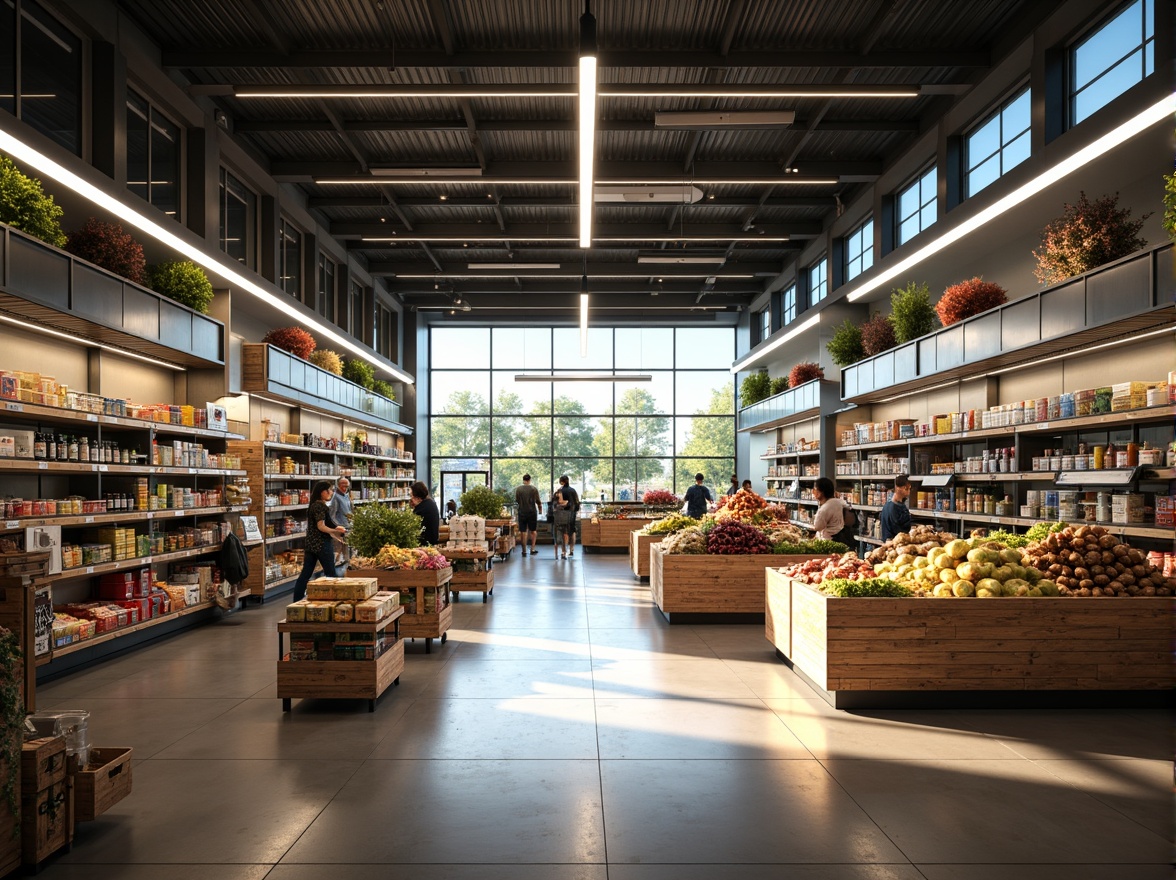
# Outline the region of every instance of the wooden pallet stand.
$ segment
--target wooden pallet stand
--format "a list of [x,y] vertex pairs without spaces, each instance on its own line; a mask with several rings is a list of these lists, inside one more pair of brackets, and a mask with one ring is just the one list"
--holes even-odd
[[[400,638],[421,638],[425,640],[426,653],[431,653],[432,640],[436,638],[443,644],[447,641],[447,632],[452,624],[452,611],[446,587],[453,575],[452,566],[437,570],[421,571],[392,571],[384,569],[349,569],[349,576],[376,578],[379,588],[400,591],[402,605],[412,605],[415,610],[411,612],[405,610],[399,626]],[[425,610],[425,589],[436,589],[443,602],[439,610],[432,608]],[[406,594],[412,592],[414,603],[405,602]]]
[[671,623],[759,623],[765,620],[765,600],[763,582],[765,570],[817,558],[824,558],[823,554],[797,555],[758,554],[746,555],[666,554],[655,544],[650,547],[650,587],[652,598],[659,609]]
[[650,579],[650,547],[664,539],[665,535],[658,535],[642,534],[637,530],[630,532],[630,543],[629,550],[631,570],[638,579],[645,581]]
[[291,660],[284,650],[284,634],[361,633],[375,634],[390,626],[397,627],[404,614],[402,607],[397,609],[377,623],[294,623],[283,620],[278,623],[279,660],[277,667],[277,696],[282,699],[283,711],[290,711],[292,698],[339,699],[367,699],[369,712],[374,712],[377,700],[388,687],[398,684],[404,665],[404,651],[402,637],[394,634],[394,643],[386,646],[384,652],[373,660]]
[[463,571],[455,572],[450,584],[450,589],[453,595],[454,601],[458,601],[460,592],[482,592],[482,602],[487,603],[487,596],[492,595],[494,587],[494,572],[492,568],[480,571],[469,572]]
[[1099,598],[934,599],[836,598],[769,569],[766,575],[767,609],[764,632],[778,653],[836,708],[913,707],[934,704],[1006,706],[1019,704],[1018,691],[1028,705],[1040,704],[1053,692],[1074,692],[1079,704],[1099,703],[1099,692],[1135,692],[1137,701],[1152,702],[1148,690],[1167,701],[1176,682],[1171,656],[1174,600],[1167,597]]
[[93,747],[90,751],[90,759],[86,769],[82,769],[73,774],[74,804],[75,821],[92,821],[130,794],[132,789],[132,768],[131,761],[133,751],[131,747]]

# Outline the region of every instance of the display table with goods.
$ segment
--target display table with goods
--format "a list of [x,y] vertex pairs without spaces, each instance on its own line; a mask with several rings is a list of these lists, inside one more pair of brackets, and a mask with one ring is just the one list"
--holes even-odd
[[[287,605],[286,618],[278,623],[277,695],[282,701],[283,711],[290,711],[292,698],[343,699],[367,699],[369,711],[374,711],[377,699],[389,686],[397,684],[404,667],[404,649],[399,627],[404,612],[396,592],[382,590],[375,577],[351,576],[342,578],[321,578],[310,582],[306,599]],[[288,652],[284,646],[287,635],[290,643]]]
[[[394,432],[379,431],[369,439],[369,431],[355,431],[347,438],[309,433],[285,433],[277,423],[265,420],[261,428],[271,438],[258,441],[236,441],[229,444],[259,488],[250,504],[249,513],[256,517],[264,540],[264,549],[251,559],[250,575],[246,583],[257,597],[289,587],[299,574],[311,487],[319,480],[335,481],[345,475],[351,483],[350,493],[354,510],[369,505],[398,508],[407,507],[410,485],[414,478],[413,460],[404,449],[404,438]],[[342,422],[337,427],[342,434]]]
[[698,520],[675,514],[650,528],[667,531],[661,541],[650,546],[650,591],[654,602],[670,623],[757,622],[764,620],[763,572],[768,568],[845,551],[845,546],[831,541],[810,541],[794,526],[776,518],[776,509],[753,492],[743,491],[722,499],[715,515]]
[[447,558],[431,548],[405,549],[387,546],[379,551],[375,557],[354,557],[348,573],[353,576],[374,579],[381,590],[397,590],[400,595],[399,601],[404,615],[400,623],[400,633],[403,637],[425,639],[426,653],[431,653],[431,641],[437,637],[443,644],[447,639],[447,632],[452,623],[452,610],[449,603],[447,587],[455,573]]
[[493,594],[495,583],[493,564],[493,558],[489,550],[482,549],[456,549],[447,547],[444,551],[447,557],[452,561],[453,573],[449,586],[454,601],[459,601],[461,592],[481,592],[482,602],[486,604],[488,596]]
[[770,570],[766,576],[766,637],[780,655],[836,708],[944,706],[949,705],[1004,706],[1125,702],[1146,705],[1170,703],[1176,676],[1170,661],[1175,561],[1160,554],[1147,555],[1099,526],[1040,523],[1025,536],[993,533],[964,540],[919,526],[874,550],[865,561],[853,555]]

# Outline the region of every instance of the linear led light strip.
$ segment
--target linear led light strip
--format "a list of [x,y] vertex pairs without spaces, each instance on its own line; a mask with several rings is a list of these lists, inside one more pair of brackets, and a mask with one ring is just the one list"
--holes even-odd
[[[716,185],[738,185],[755,186],[766,185],[789,186],[800,185],[829,186],[839,184],[839,177],[801,177],[783,173],[780,177],[762,178],[729,178],[695,177],[692,181],[697,184]],[[578,181],[573,179],[511,177],[497,178],[485,178],[471,177],[467,179],[454,178],[436,179],[446,186],[466,185],[495,186],[515,185],[538,186],[579,186]],[[320,185],[376,185],[383,186],[406,185],[424,185],[430,182],[426,177],[383,178],[374,176],[362,177],[314,177],[314,183]],[[648,184],[659,185],[678,185],[683,181],[669,178],[657,178],[639,183],[633,181],[596,181],[598,185],[633,186]]]
[[861,285],[848,295],[849,302],[857,301],[934,254],[984,226],[1054,183],[1154,125],[1165,120],[1170,122],[1176,110],[1176,95],[1169,95],[1072,155],[1051,167],[959,225]]
[[397,368],[381,363],[354,343],[325,324],[307,318],[290,309],[288,304],[253,281],[237,270],[224,265],[128,205],[109,195],[68,169],[4,131],[0,130],[0,151],[58,181],[95,204],[117,215],[124,224],[131,225],[181,254],[235,287],[245,291],[289,316],[299,323],[309,325],[315,332],[354,354],[374,367],[408,384],[414,384],[413,377]]
[[[300,85],[291,87],[214,85],[191,87],[191,94],[229,96],[244,99],[315,98],[324,99],[357,98],[416,99],[443,98],[572,98],[577,94],[574,86],[526,85],[457,89],[419,87],[410,84],[399,86],[356,88]],[[741,90],[736,86],[708,85],[606,84],[599,87],[599,97],[606,98],[859,98],[908,99],[941,92],[925,86],[893,86],[831,88],[796,86],[767,87],[757,90]],[[593,46],[593,69],[597,65]],[[582,73],[584,56],[580,55]]]
[[27,321],[23,321],[0,315],[0,322],[16,326],[22,329],[62,339],[90,348],[97,348],[120,356],[129,358],[177,371],[185,371],[185,367],[91,340],[49,328]]
[[[580,222],[579,241],[580,248],[590,248],[592,244],[592,225],[594,201],[594,186],[593,181],[597,78],[597,66],[596,21],[585,2],[585,11],[580,20],[579,93],[579,218]],[[582,344],[582,357],[586,354],[586,337]],[[581,309],[586,312],[586,302]]]
[[779,347],[817,325],[819,321],[819,315],[815,314],[800,324],[753,355],[749,355],[734,363],[730,368],[730,373],[737,373],[745,369]]

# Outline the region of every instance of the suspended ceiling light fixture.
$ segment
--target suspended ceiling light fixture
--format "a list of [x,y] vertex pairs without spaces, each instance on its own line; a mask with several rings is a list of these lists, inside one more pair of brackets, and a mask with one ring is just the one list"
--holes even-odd
[[581,248],[590,248],[592,243],[594,147],[595,135],[597,73],[597,56],[596,20],[590,11],[589,1],[585,0],[585,11],[580,20],[579,79],[579,182],[580,220],[579,243]]
[[727,261],[727,257],[720,255],[709,256],[661,255],[638,256],[638,264],[662,264],[681,265],[704,264],[722,264]]
[[589,304],[588,281],[587,275],[583,274],[581,282],[580,305],[580,354],[581,358],[587,357],[588,339],[588,314]]
[[654,112],[654,128],[667,129],[692,130],[750,128],[780,128],[792,125],[795,120],[795,111],[693,111],[689,112]]
[[[198,84],[187,87],[192,96],[231,97],[245,99],[316,98],[320,99],[371,98],[400,99],[449,98],[570,98],[576,96],[576,87],[571,84],[512,83],[498,84],[352,84],[327,85],[302,83],[264,85]],[[750,84],[610,83],[599,87],[597,94],[602,98],[857,98],[912,99],[922,95],[958,93],[959,86],[909,84],[889,85]],[[588,11],[581,19],[581,70],[585,54],[584,27],[585,17],[591,21],[593,42],[591,49],[594,69],[596,60],[595,33],[595,18]]]
[[595,197],[596,203],[628,203],[651,204],[661,203],[674,204],[694,204],[703,197],[703,192],[697,187],[687,184],[672,186],[595,186]]
[[470,270],[536,270],[553,269],[557,270],[561,268],[561,263],[504,263],[487,262],[483,263],[468,263],[466,267]]
[[368,167],[372,176],[382,178],[403,178],[414,180],[433,178],[480,177],[482,173],[482,168],[475,166],[469,167]]
[[[692,183],[710,185],[758,186],[764,185],[783,186],[831,186],[840,183],[840,178],[836,176],[805,177],[792,173],[781,172],[780,176],[735,178],[707,176],[704,172],[691,178]],[[561,187],[578,186],[578,181],[570,178],[491,176],[480,178],[471,176],[467,178],[447,177],[443,180],[447,187],[466,185],[488,186],[542,186]],[[429,178],[415,177],[378,177],[357,175],[349,177],[311,176],[314,184],[328,186],[381,186],[418,185]],[[597,181],[597,193],[604,186],[619,187],[631,192],[647,190],[649,185],[669,187],[685,187],[684,181],[667,178],[657,178],[639,182],[621,180]],[[597,198],[597,201],[665,201],[682,202],[682,198],[660,199]]]
[[516,374],[513,379],[518,382],[574,382],[591,381],[614,382],[635,382],[652,381],[652,374],[627,373],[587,372],[567,371],[558,373],[530,373]]
[[263,287],[235,268],[226,265],[131,206],[123,203],[82,177],[5,131],[0,130],[0,151],[67,187],[88,201],[118,216],[122,223],[136,228],[220,278],[234,288],[248,293],[311,330],[370,364],[378,371],[382,371],[407,384],[414,384],[414,378],[406,372],[377,360],[354,341],[324,322],[293,310],[290,297],[280,297]]

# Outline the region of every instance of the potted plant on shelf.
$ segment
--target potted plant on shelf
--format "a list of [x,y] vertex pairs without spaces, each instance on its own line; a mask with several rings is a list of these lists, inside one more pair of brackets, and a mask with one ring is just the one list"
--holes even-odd
[[146,276],[146,262],[142,246],[118,223],[106,223],[91,216],[78,230],[69,234],[65,249],[77,256],[137,284],[144,284]]
[[56,247],[64,247],[67,239],[58,222],[64,211],[43,190],[39,180],[24,175],[8,157],[0,155],[0,221]]
[[1091,202],[1081,190],[1077,204],[1065,204],[1063,214],[1045,226],[1042,232],[1041,248],[1032,252],[1038,263],[1034,271],[1035,278],[1042,284],[1052,284],[1085,272],[1129,254],[1146,246],[1148,242],[1138,235],[1150,213],[1134,220],[1130,219],[1131,208],[1118,208],[1118,194],[1106,195]]
[[930,302],[929,285],[911,282],[903,288],[893,290],[891,297],[892,310],[889,319],[894,329],[896,343],[902,344],[926,335],[935,329],[936,313]]
[[375,372],[373,367],[365,361],[357,359],[352,359],[344,363],[342,376],[346,379],[370,391],[375,380]]
[[1164,206],[1162,225],[1172,241],[1176,243],[1176,173],[1164,175],[1165,187],[1163,200]]
[[846,367],[861,360],[865,355],[863,347],[862,329],[847,319],[837,327],[832,338],[826,345],[827,350],[836,365],[840,367]]
[[787,377],[776,377],[771,379],[770,388],[770,396],[774,396],[781,393],[789,388],[789,382]]
[[371,391],[375,394],[379,395],[391,401],[395,401],[395,394],[392,385],[388,381],[380,379],[375,379],[372,384]]
[[800,385],[816,379],[824,379],[824,371],[818,364],[810,362],[802,362],[793,366],[788,377],[790,387],[794,388]]
[[148,269],[148,286],[157,292],[202,314],[207,314],[214,296],[213,288],[207,276],[201,268],[191,261],[164,262]]
[[311,334],[302,328],[294,326],[295,327],[276,328],[270,331],[263,337],[262,342],[288,352],[304,360],[308,360],[318,344]]
[[342,376],[343,372],[343,361],[341,357],[337,352],[327,349],[315,349],[307,359],[313,364],[326,371],[338,376]]
[[889,318],[881,313],[876,313],[860,327],[862,349],[866,357],[872,357],[894,348],[897,344],[894,328]]
[[744,378],[740,384],[740,405],[745,408],[771,396],[771,380],[766,369],[761,369]]
[[948,286],[934,308],[942,326],[947,327],[967,318],[1008,302],[1005,288],[991,282],[985,282],[979,276]]

